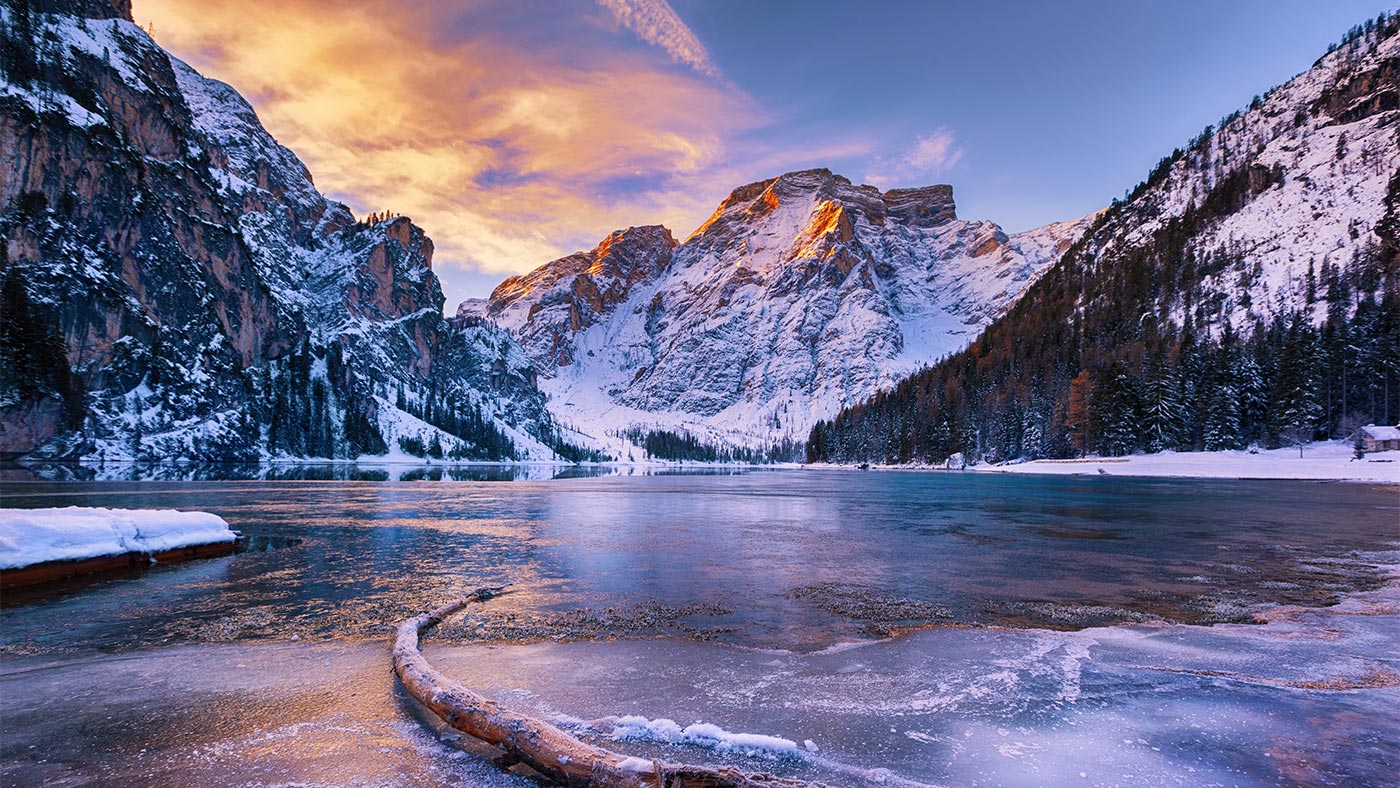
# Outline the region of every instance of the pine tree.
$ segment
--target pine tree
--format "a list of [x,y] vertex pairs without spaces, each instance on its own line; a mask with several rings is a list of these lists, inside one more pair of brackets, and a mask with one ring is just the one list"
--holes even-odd
[[135,394],[132,401],[132,430],[130,436],[130,452],[133,458],[139,458],[143,449],[143,403],[141,395]]
[[1107,371],[1104,381],[1098,388],[1099,395],[1095,402],[1095,418],[1100,430],[1099,446],[1102,453],[1111,456],[1119,456],[1132,453],[1138,447],[1139,409],[1139,397],[1135,380],[1129,375],[1122,364],[1114,363]]
[[1257,348],[1253,349],[1248,348],[1236,357],[1231,375],[1238,399],[1240,414],[1240,438],[1242,444],[1261,440],[1267,429],[1267,412],[1270,388],[1263,369],[1256,356]]
[[1082,370],[1070,383],[1066,425],[1070,443],[1079,456],[1084,456],[1093,444],[1091,409],[1090,405],[1094,392],[1093,382],[1087,370]]
[[1157,452],[1177,448],[1181,444],[1185,420],[1178,380],[1174,371],[1165,362],[1159,362],[1154,367],[1146,383],[1143,400],[1143,443],[1148,452]]
[[1239,398],[1235,386],[1228,382],[1222,381],[1213,387],[1209,410],[1204,428],[1203,444],[1206,451],[1216,451],[1237,449],[1241,447]]
[[1024,421],[1021,437],[1021,456],[1027,459],[1039,459],[1046,456],[1044,441],[1044,429],[1042,420],[1038,414],[1031,413]]
[[1311,440],[1319,424],[1322,414],[1316,378],[1317,354],[1314,330],[1300,313],[1295,313],[1289,321],[1280,353],[1278,372],[1270,402],[1270,427],[1273,434],[1289,443],[1299,443]]

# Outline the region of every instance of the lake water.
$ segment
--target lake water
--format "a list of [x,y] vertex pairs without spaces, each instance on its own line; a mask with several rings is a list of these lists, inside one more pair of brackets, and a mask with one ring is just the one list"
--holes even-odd
[[[463,680],[619,748],[692,760],[726,759],[843,784],[1097,784],[1382,785],[1400,764],[1397,614],[1389,567],[1400,540],[1400,492],[1380,485],[786,470],[715,474],[626,475],[529,481],[362,481],[6,482],[4,506],[192,507],[221,514],[261,550],[6,596],[0,614],[0,750],[7,784],[275,784],[510,783],[479,758],[437,738],[390,681],[385,641],[393,622],[481,585],[511,583],[514,591],[451,621],[430,637],[430,656]],[[591,720],[629,714],[813,741],[816,751],[747,754]]]

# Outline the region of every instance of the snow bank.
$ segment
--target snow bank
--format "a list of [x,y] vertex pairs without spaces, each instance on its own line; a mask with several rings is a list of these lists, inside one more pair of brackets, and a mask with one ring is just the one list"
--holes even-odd
[[1082,460],[1041,460],[1016,464],[981,465],[972,469],[983,472],[1061,474],[1249,479],[1350,480],[1400,483],[1400,452],[1382,452],[1369,454],[1362,460],[1353,459],[1353,448],[1344,441],[1316,443],[1304,446],[1301,457],[1297,447],[1263,451],[1253,454],[1243,451],[1195,452],[1184,453],[1168,452],[1111,458],[1086,458]]
[[45,509],[0,509],[0,569],[14,569],[50,561],[78,560],[136,552],[149,554],[191,546],[232,542],[237,536],[222,518],[209,513],[172,510],[130,510],[97,508],[70,507]]

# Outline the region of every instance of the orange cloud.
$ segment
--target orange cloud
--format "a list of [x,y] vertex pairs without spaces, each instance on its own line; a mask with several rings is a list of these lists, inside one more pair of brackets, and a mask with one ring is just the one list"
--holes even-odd
[[[629,45],[627,34],[583,13],[576,18],[577,42],[564,37],[547,47],[501,28],[496,6],[364,0],[352,6],[331,0],[137,0],[136,19],[155,22],[159,42],[206,75],[229,82],[253,103],[267,129],[306,162],[323,190],[361,212],[388,209],[410,215],[432,235],[451,310],[467,291],[453,269],[484,271],[504,277],[594,243],[615,227],[662,221],[683,235],[705,218],[717,200],[757,165],[751,156],[740,163],[732,141],[771,122],[762,109],[733,86],[705,76],[713,67],[702,45],[673,17],[629,17],[628,28],[663,50]],[[628,3],[617,7],[655,10],[666,3]]]

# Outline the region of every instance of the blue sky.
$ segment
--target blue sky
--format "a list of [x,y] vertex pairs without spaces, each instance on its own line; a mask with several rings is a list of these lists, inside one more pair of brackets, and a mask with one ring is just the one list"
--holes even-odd
[[137,22],[155,22],[160,43],[208,75],[229,82],[248,98],[269,130],[307,162],[320,188],[361,214],[389,210],[409,215],[431,235],[450,313],[462,298],[486,296],[501,279],[594,244],[619,227],[663,222],[683,239],[734,186],[818,165],[883,188],[951,182],[962,218],[994,220],[1012,232],[1096,211],[1141,179],[1160,157],[1266,89],[1304,70],[1350,27],[1388,8],[1387,3],[1346,0],[1123,2],[755,2],[720,0],[135,0]]

